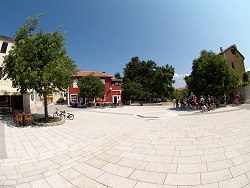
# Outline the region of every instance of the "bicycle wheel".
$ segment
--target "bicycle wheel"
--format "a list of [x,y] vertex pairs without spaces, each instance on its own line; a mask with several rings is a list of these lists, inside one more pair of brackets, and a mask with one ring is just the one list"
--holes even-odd
[[53,117],[58,117],[58,115],[59,114],[55,113],[54,112]]
[[73,120],[74,119],[74,115],[73,114],[69,114],[69,116],[68,116],[70,120]]

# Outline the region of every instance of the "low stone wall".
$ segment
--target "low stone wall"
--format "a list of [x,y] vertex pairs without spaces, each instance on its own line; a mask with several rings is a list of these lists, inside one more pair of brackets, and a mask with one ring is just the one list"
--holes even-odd
[[32,125],[39,126],[56,126],[61,125],[65,123],[65,119],[63,118],[59,119],[61,120],[57,122],[47,123],[43,123],[37,122],[34,120],[45,116],[38,115],[40,116],[37,115],[33,117],[33,120]]

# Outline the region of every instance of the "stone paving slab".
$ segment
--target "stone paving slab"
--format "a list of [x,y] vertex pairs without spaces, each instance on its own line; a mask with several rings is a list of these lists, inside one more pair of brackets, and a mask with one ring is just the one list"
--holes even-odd
[[[189,188],[193,187],[206,188],[219,188],[230,187],[237,188],[250,186],[250,120],[248,107],[230,107],[222,108],[206,113],[180,111],[167,106],[130,106],[122,108],[111,108],[101,109],[97,108],[81,109],[72,109],[65,106],[60,106],[75,114],[75,120],[66,120],[62,125],[47,127],[32,126],[24,127],[14,127],[4,123],[0,123],[4,134],[0,135],[0,139],[4,139],[5,143],[0,146],[6,148],[1,148],[7,155],[0,160],[0,188],[29,188],[86,187],[121,188],[119,187],[134,188]],[[56,105],[49,105],[49,113],[53,113]],[[141,114],[148,116],[143,118],[136,115]]]

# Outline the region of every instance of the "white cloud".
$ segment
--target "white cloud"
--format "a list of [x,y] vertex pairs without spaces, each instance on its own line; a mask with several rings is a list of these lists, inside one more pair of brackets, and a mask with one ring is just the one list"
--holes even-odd
[[179,78],[179,75],[176,73],[175,73],[173,78]]
[[174,85],[175,88],[184,87],[186,86],[186,84],[183,78],[186,76],[189,76],[189,74],[179,74],[175,73],[173,79],[174,77],[175,82],[176,81]]
[[250,71],[250,68],[247,68],[246,71]]
[[179,74],[175,73],[173,78],[184,78],[185,76],[189,76],[189,74]]

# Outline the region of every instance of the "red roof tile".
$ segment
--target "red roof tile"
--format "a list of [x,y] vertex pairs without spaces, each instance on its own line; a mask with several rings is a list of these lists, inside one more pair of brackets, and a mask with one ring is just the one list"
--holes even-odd
[[73,76],[80,77],[86,76],[91,74],[95,76],[102,77],[112,77],[112,76],[105,73],[96,72],[92,71],[83,71],[79,72],[75,75]]
[[177,88],[178,91],[182,91],[188,89],[185,87],[180,87],[182,88]]

